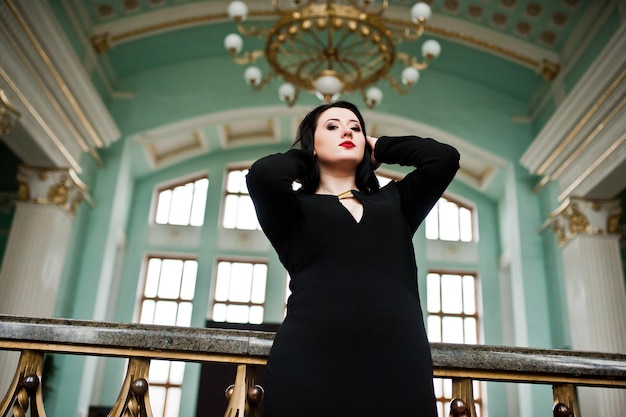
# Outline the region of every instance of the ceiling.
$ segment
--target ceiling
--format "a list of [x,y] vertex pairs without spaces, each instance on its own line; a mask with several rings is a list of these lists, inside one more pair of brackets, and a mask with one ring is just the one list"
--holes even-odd
[[[433,71],[475,83],[529,105],[543,91],[548,90],[550,77],[544,73],[545,63],[550,63],[551,75],[558,71],[567,48],[593,14],[594,2],[590,0],[560,0],[540,1],[518,0],[428,0],[434,14],[427,24],[425,38],[433,37],[442,44],[442,54],[430,64]],[[233,64],[222,43],[225,35],[236,31],[235,24],[226,17],[229,1],[209,0],[57,0],[55,11],[60,21],[67,27],[72,27],[91,42],[87,46],[95,51],[99,73],[114,99],[132,99],[133,92],[124,90],[124,81],[159,68],[175,67],[181,63],[205,60],[211,65],[220,62],[227,64],[216,75],[207,67],[207,77],[219,76],[226,86],[233,85],[232,91],[247,91],[243,78],[244,67]],[[254,143],[277,143],[281,135],[290,137],[303,111],[274,111],[272,119],[266,113],[241,115],[237,110],[225,112],[217,107],[214,116],[209,115],[168,126],[153,126],[138,133],[133,142],[135,159],[134,168],[138,176],[201,154]],[[462,171],[471,185],[483,190],[504,164],[502,160],[486,151],[471,146],[463,149],[464,159]],[[260,26],[271,24],[276,17],[270,0],[247,0],[251,15],[246,23]],[[408,0],[391,0],[384,17],[404,22],[413,3]],[[281,107],[273,85],[258,93],[271,106]],[[398,50],[419,56],[421,41],[400,44]],[[245,49],[262,48],[261,39],[245,38]],[[396,94],[386,82],[379,82],[387,101]],[[285,7],[293,0],[278,0],[278,4]],[[74,40],[76,49],[80,51],[80,42]],[[389,126],[381,119],[378,124]],[[170,77],[181,77],[173,72]]]

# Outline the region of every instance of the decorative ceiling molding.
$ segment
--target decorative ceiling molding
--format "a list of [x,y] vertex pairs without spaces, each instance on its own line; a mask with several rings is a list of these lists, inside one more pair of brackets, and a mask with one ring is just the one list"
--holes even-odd
[[[615,159],[626,129],[626,56],[623,52],[626,48],[626,26],[622,25],[578,84],[570,93],[524,154],[520,161],[531,173],[544,176],[537,186],[537,191],[551,180],[559,181],[562,193],[559,197],[559,202],[571,195],[585,195],[582,191],[582,186],[588,193],[594,188],[590,180],[594,177],[595,185],[599,185],[603,180],[597,174],[603,171],[606,176],[621,163],[626,161],[626,154],[616,161],[608,162]],[[589,169],[592,165],[595,169],[593,177]],[[600,166],[603,162],[608,163],[604,168]]]
[[278,128],[278,121],[274,118],[263,117],[261,118],[249,118],[222,124],[219,130],[221,139],[222,147],[227,148],[256,144],[271,143],[278,143],[280,139],[280,131]]
[[[12,0],[4,0],[0,5],[0,34],[3,51],[0,55],[0,66],[3,70],[2,77],[7,86],[6,93],[14,96],[15,104],[24,113],[19,123],[23,125],[21,143],[14,145],[26,152],[23,143],[30,142],[36,155],[45,154],[49,164],[57,166],[68,166],[81,174],[81,153],[88,153],[97,164],[102,166],[102,161],[97,152],[97,148],[106,146],[119,138],[120,133],[71,46],[45,2],[37,2],[27,7]],[[31,158],[28,154],[23,160],[27,163]]]
[[[454,17],[438,14],[434,14],[426,26],[426,32],[488,52],[533,69],[539,74],[551,80],[559,70],[559,57],[556,52],[492,29]],[[226,13],[227,2],[222,2],[223,8],[212,5],[210,13],[205,3],[194,3],[154,10],[96,25],[91,30],[91,44],[98,53],[103,53],[119,44],[170,31],[198,25],[203,25],[227,21],[228,17]],[[275,15],[270,3],[249,1],[249,19],[266,19]],[[398,19],[401,23],[407,12],[406,8],[394,6],[389,8],[387,14],[390,20]]]
[[182,161],[206,153],[208,150],[207,141],[200,132],[193,131],[173,137],[161,138],[153,140],[147,140],[142,143],[145,154],[151,166],[156,169]]

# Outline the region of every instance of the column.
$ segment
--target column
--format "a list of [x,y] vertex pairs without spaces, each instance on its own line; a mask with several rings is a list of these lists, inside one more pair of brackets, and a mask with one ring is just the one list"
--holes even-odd
[[[566,205],[554,215],[553,229],[556,233],[562,250],[564,266],[566,294],[573,350],[577,350],[622,353],[626,352],[626,288],[619,245],[619,223],[621,208],[619,200],[592,200],[580,198],[570,198]],[[613,389],[579,388],[579,397],[582,416],[620,416],[626,409],[626,391]]]
[[[18,176],[19,187],[15,213],[12,223],[0,273],[0,314],[6,314],[39,317],[50,317],[53,313],[69,240],[73,216],[76,208],[86,194],[86,187],[69,169],[40,169],[21,166]],[[6,388],[13,374],[19,353],[0,352],[0,388]]]

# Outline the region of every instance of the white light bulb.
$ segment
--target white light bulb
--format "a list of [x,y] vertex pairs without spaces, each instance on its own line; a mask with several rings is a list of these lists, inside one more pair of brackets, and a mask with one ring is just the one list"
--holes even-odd
[[243,45],[243,40],[241,36],[235,33],[230,33],[232,34],[227,35],[224,40],[224,45],[227,50],[235,53],[239,53],[242,49]]
[[377,87],[370,87],[366,92],[366,98],[369,104],[373,106],[380,104],[383,98],[383,93],[381,89]]
[[441,46],[436,40],[430,39],[423,43],[422,48],[422,54],[425,58],[429,59],[433,59],[438,57],[441,51]]
[[414,5],[411,10],[411,16],[414,22],[417,22],[420,18],[426,21],[431,17],[432,12],[430,7],[427,3],[419,2]]
[[231,2],[228,7],[228,14],[231,19],[238,20],[246,20],[248,12],[248,8],[246,4],[242,1],[237,0]]
[[279,97],[281,101],[288,103],[294,100],[296,91],[294,86],[290,83],[284,83],[279,87],[278,91]]
[[409,66],[404,69],[402,73],[402,83],[407,86],[411,86],[415,84],[419,79],[419,72],[416,68],[412,67]]
[[255,66],[251,66],[246,69],[244,73],[244,77],[247,83],[254,86],[259,84],[261,81],[262,77],[262,73],[260,69]]
[[340,93],[343,87],[343,83],[337,76],[333,75],[323,75],[316,79],[315,84],[315,88],[318,92],[324,96],[333,96]]

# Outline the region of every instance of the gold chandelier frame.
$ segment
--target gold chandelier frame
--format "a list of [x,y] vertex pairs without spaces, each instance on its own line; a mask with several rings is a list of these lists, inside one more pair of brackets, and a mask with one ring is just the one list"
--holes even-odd
[[[242,10],[234,12],[229,6],[229,14],[236,23],[240,35],[258,37],[264,41],[264,48],[252,51],[242,51],[242,41],[228,38],[240,36],[232,34],[226,38],[225,45],[235,63],[243,65],[252,64],[264,56],[271,70],[263,76],[256,66],[246,71],[246,80],[254,90],[260,90],[275,77],[283,79],[285,83],[279,90],[279,97],[290,106],[295,103],[301,90],[314,93],[327,102],[334,100],[341,94],[361,91],[367,105],[372,108],[382,100],[382,92],[375,86],[380,80],[387,79],[394,90],[406,94],[417,80],[419,70],[427,69],[430,61],[438,55],[439,45],[434,41],[427,41],[436,44],[434,52],[424,51],[422,59],[397,50],[397,45],[405,41],[414,41],[420,39],[424,32],[426,20],[430,14],[430,8],[423,3],[419,3],[423,16],[414,16],[412,22],[385,18],[384,14],[388,7],[388,1],[384,0],[379,6],[367,0],[359,2],[352,0],[309,0],[305,2],[293,1],[291,7],[282,9],[276,0],[272,0],[273,12],[279,18],[268,28],[245,25],[247,10],[242,2],[235,1]],[[391,73],[392,68],[398,61],[405,65],[402,81],[398,81]],[[332,88],[323,86],[325,82],[331,82]]]

